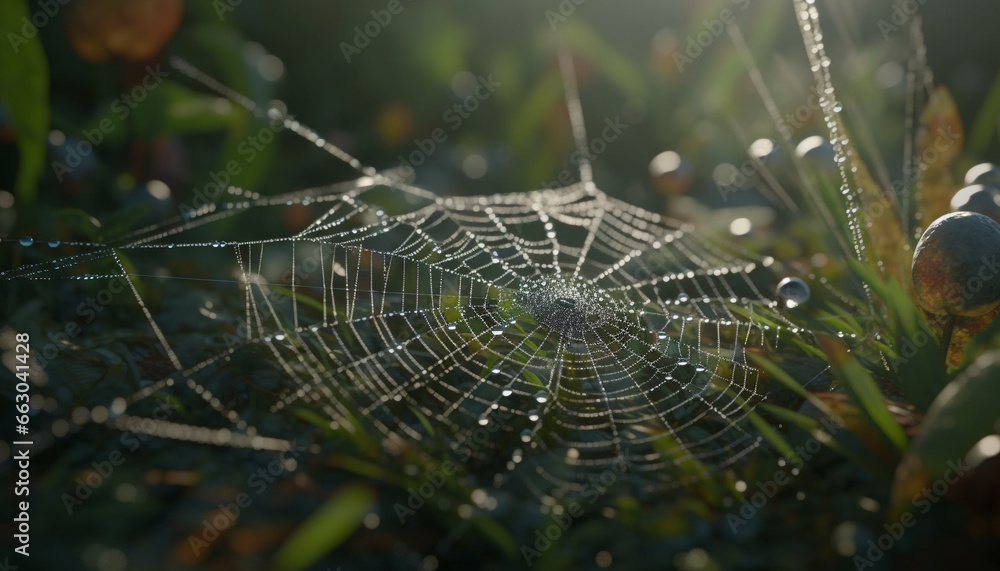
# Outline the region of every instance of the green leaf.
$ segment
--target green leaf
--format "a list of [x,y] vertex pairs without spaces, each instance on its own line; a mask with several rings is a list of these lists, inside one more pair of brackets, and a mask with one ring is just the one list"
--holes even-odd
[[748,411],[748,417],[751,423],[774,448],[792,463],[798,465],[802,464],[803,462],[781,434],[755,411]]
[[162,401],[170,406],[181,416],[189,416],[190,413],[181,401],[171,394],[163,392],[155,392],[152,396],[156,399]]
[[79,209],[73,208],[65,208],[55,212],[54,217],[57,220],[65,224],[73,234],[87,241],[97,241],[102,224],[94,217]]
[[152,205],[145,203],[137,203],[126,207],[107,216],[101,226],[101,230],[99,234],[103,241],[107,241],[123,237],[132,231],[139,222],[152,211]]
[[895,420],[889,411],[882,393],[870,374],[846,349],[842,344],[830,337],[821,337],[819,341],[826,354],[837,379],[841,381],[845,390],[862,412],[873,428],[880,432],[899,452],[906,448],[907,438],[902,428]]
[[347,456],[334,456],[329,459],[331,464],[359,475],[392,484],[404,489],[413,483],[410,479],[399,473],[388,469],[381,465],[358,458]]
[[578,19],[567,23],[562,29],[568,44],[599,69],[622,94],[631,97],[640,97],[645,91],[645,82],[643,74],[631,60],[620,53],[612,46],[606,42],[589,26]]
[[449,82],[456,71],[464,68],[470,39],[468,31],[458,23],[454,14],[442,5],[427,4],[424,18],[433,18],[438,26],[424,28],[421,40],[415,44],[422,69],[426,70],[434,80],[443,83]]
[[[18,173],[15,183],[15,195],[26,204],[33,202],[46,158],[46,139],[50,123],[48,63],[36,28],[29,23],[23,24],[31,18],[26,0],[4,0],[0,5],[0,34],[11,44],[0,49],[0,102],[4,106],[15,133],[20,157]],[[23,28],[34,30],[34,34],[29,37],[22,35]]]
[[968,151],[971,156],[983,156],[996,131],[996,119],[1000,113],[1000,73],[995,78],[990,90],[985,98],[978,114],[972,125],[971,132],[968,137]]
[[330,426],[330,422],[331,421],[314,411],[309,409],[300,407],[292,409],[292,412],[298,417],[304,421],[314,425],[317,427],[328,437],[333,436],[333,431]]
[[530,383],[530,384],[535,385],[541,388],[545,388],[544,384],[540,378],[529,370],[526,369],[521,372],[524,379]]
[[[121,142],[134,135],[150,138],[165,134],[177,135],[201,133],[237,128],[246,121],[246,111],[213,95],[202,93],[168,79],[149,90],[142,104],[132,109],[125,108],[109,103],[102,106],[103,111],[91,116],[83,126],[84,130],[98,129],[106,133],[105,140]],[[124,115],[122,109],[128,110],[128,115]]]
[[[186,57],[195,54],[197,59],[188,57],[227,86],[263,107],[274,98],[276,83],[263,78],[254,62],[254,56],[247,56],[247,41],[237,30],[216,24],[199,23],[182,32],[174,43],[174,51]],[[257,118],[237,105],[219,105],[218,97],[210,97],[210,107],[224,111],[220,119],[228,126],[226,140],[220,151],[217,170],[231,176],[229,183],[246,188],[256,187],[268,171],[278,146],[278,135],[281,129],[271,125],[267,119]],[[211,110],[187,96],[170,102],[171,119],[176,122],[187,118],[192,128],[206,128],[213,122]],[[207,180],[195,181],[195,186],[206,184]],[[192,113],[188,118],[185,113]]]
[[416,416],[418,420],[430,436],[435,436],[435,432],[434,428],[432,424],[426,416],[418,408],[411,406],[409,408],[412,413]]
[[535,82],[534,86],[518,107],[518,111],[510,121],[506,139],[514,151],[525,153],[537,150],[538,134],[544,124],[544,120],[562,100],[563,96],[561,78],[558,74],[552,73]]
[[805,389],[786,372],[776,364],[761,355],[753,353],[748,353],[749,358],[767,372],[771,374],[773,378],[797,395],[801,397],[809,402],[825,415],[833,417],[838,416],[824,402]]
[[825,430],[821,422],[816,419],[783,407],[762,403],[761,408],[781,419],[807,432],[820,443],[860,464],[866,463],[837,442],[829,431]]
[[319,311],[323,311],[324,309],[322,302],[317,300],[310,295],[301,291],[295,291],[290,287],[281,286],[272,284],[268,287],[273,291],[283,295],[290,299],[295,299],[297,303],[301,303]]
[[996,427],[1000,419],[1000,382],[1000,350],[995,350],[981,356],[945,388],[933,402],[923,422],[921,434],[913,441],[907,456],[917,461],[929,474],[931,479],[939,477],[946,468],[948,462],[962,459],[973,445],[982,438],[996,433]]
[[470,522],[493,541],[508,557],[515,557],[517,554],[517,545],[512,536],[499,522],[487,517],[472,517]]
[[282,571],[298,571],[306,568],[337,547],[345,540],[360,526],[362,519],[371,509],[375,502],[376,496],[375,492],[370,486],[363,484],[349,484],[342,487],[307,520],[300,526],[278,551],[274,560],[274,567]]
[[921,311],[913,302],[903,286],[893,278],[881,279],[874,270],[854,260],[847,260],[850,267],[870,288],[872,292],[884,305],[889,314],[885,320],[888,326],[884,332],[892,341],[894,350],[885,355],[890,361],[890,365],[895,371],[895,377],[908,400],[921,412],[925,411],[942,387],[946,378],[944,363],[939,352],[920,346],[917,342],[921,339],[936,341],[936,337],[929,327]]

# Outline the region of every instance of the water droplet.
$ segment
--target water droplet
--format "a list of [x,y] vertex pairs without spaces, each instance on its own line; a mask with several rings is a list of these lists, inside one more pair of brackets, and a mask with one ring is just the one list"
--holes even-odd
[[492,330],[492,334],[495,335],[501,335],[504,333],[504,329],[501,327],[494,327]]
[[521,433],[520,437],[521,441],[526,443],[530,441],[531,439],[532,433],[530,429],[526,429],[521,432]]
[[25,247],[29,247],[33,245],[34,241],[31,237],[24,237],[19,240],[20,245]]
[[449,323],[447,326],[447,329],[452,331],[456,330],[457,326],[453,323]]
[[777,296],[782,299],[788,308],[794,308],[807,302],[810,297],[810,289],[807,283],[798,278],[792,277],[786,277],[779,282],[777,289]]
[[667,333],[664,331],[658,331],[657,334],[657,339],[661,340],[665,340],[667,337]]
[[548,401],[548,394],[546,391],[542,390],[543,391],[538,391],[535,396],[535,400],[539,403],[544,403]]
[[60,241],[58,240],[51,240],[48,242],[48,246],[52,248],[56,248],[60,245]]
[[478,421],[479,425],[484,426],[485,426],[489,423],[489,419],[487,415],[484,414],[484,415],[480,417]]
[[512,395],[513,394],[513,390],[509,388],[504,388],[501,393],[504,397],[508,397]]

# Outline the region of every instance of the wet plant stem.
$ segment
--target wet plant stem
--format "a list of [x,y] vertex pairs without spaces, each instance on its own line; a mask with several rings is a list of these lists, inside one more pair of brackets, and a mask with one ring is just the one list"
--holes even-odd
[[945,361],[945,365],[947,365],[947,358],[952,336],[958,315],[950,315],[945,323],[945,324],[941,339],[940,346],[943,357]]

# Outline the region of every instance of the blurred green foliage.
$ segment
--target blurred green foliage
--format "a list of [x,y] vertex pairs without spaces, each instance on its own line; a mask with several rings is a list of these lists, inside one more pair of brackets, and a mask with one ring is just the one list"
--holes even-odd
[[[630,126],[595,161],[597,183],[615,196],[713,228],[719,222],[697,207],[769,206],[751,191],[726,199],[711,178],[719,163],[741,164],[751,141],[776,133],[730,41],[723,34],[683,67],[674,58],[725,9],[732,10],[781,110],[794,112],[808,101],[812,83],[792,9],[787,2],[584,2],[553,31],[545,11],[561,9],[557,2],[402,1],[402,10],[347,62],[344,49],[386,3],[245,0],[241,2],[185,2],[183,22],[161,54],[147,61],[84,62],[67,41],[68,14],[62,11],[16,52],[0,48],[0,188],[10,188],[16,203],[0,210],[0,233],[110,242],[135,228],[175,216],[235,161],[240,168],[229,181],[264,196],[354,178],[356,173],[289,132],[257,147],[268,121],[223,100],[173,71],[157,86],[137,92],[152,67],[178,55],[259,105],[275,103],[362,161],[382,169],[396,168],[439,128],[448,136],[416,171],[416,182],[444,195],[513,192],[537,188],[575,166],[556,53],[561,44],[572,50],[591,137],[610,119],[624,116]],[[800,350],[832,365],[821,381],[844,389],[837,393],[797,391],[796,361],[781,353],[757,360],[772,380],[796,396],[763,407],[754,418],[769,446],[718,482],[702,482],[650,503],[617,492],[592,505],[531,568],[578,569],[598,567],[606,550],[622,569],[854,569],[847,545],[863,551],[893,515],[913,508],[913,495],[943,476],[945,464],[994,431],[995,362],[948,373],[931,349],[886,370],[877,363],[929,326],[902,286],[861,266],[845,264],[832,238],[807,221],[787,217],[748,236],[748,247],[778,253],[788,268],[812,268],[815,253],[829,254],[819,273],[849,292],[862,280],[870,285],[880,313],[836,314],[833,303],[805,316],[822,329],[881,334],[849,355],[839,341]],[[67,515],[62,495],[117,443],[120,435],[92,426],[55,446],[38,463],[37,537],[42,567],[109,569],[119,549],[134,569],[213,569],[514,568],[522,566],[521,547],[554,521],[531,497],[500,491],[495,510],[471,507],[480,482],[464,469],[448,477],[429,505],[398,525],[394,504],[405,503],[446,448],[439,443],[391,456],[355,421],[354,430],[330,430],[328,419],[305,408],[271,420],[276,431],[295,431],[322,444],[319,452],[276,480],[210,550],[193,552],[187,542],[270,455],[148,440],[82,507]],[[904,32],[883,41],[877,21],[893,14],[890,2],[826,2],[824,8],[837,85],[869,163],[883,161],[891,174],[901,171],[906,91],[902,67],[912,50]],[[967,2],[968,11],[933,2],[922,6],[930,67],[955,96],[969,139],[960,167],[995,156],[1000,56],[990,43],[999,8]],[[996,459],[986,461],[878,565],[995,565],[996,504],[975,507],[975,499],[991,491]],[[88,330],[88,352],[59,373],[76,382],[57,388],[61,402],[104,403],[147,376],[125,355],[156,355],[157,348],[121,336],[142,317],[126,308],[114,308]],[[58,301],[62,292],[5,293],[3,302],[11,323],[31,323],[40,332],[57,326],[70,310]],[[664,197],[651,190],[649,160],[666,149],[676,150],[694,165],[689,197]],[[750,501],[809,440],[824,443],[762,507]],[[146,295],[157,312],[203,303],[211,293],[174,284]],[[455,126],[448,113],[478,77],[492,77],[500,86]],[[277,391],[275,379],[257,378],[248,362],[244,378],[217,378],[216,391]],[[5,0],[0,9],[4,32],[20,32],[22,18],[43,8],[36,2]],[[215,331],[194,331],[183,350],[197,357],[225,345]],[[302,220],[260,217],[253,229],[288,233]],[[812,111],[793,134],[796,140],[824,132],[821,114]],[[970,345],[976,355],[1000,347],[995,325]],[[177,422],[191,419],[190,403],[168,402]],[[933,433],[908,441],[926,410]],[[358,530],[373,504],[382,526]],[[485,159],[485,172],[463,167],[472,155]],[[821,419],[838,416],[846,428],[833,433]],[[24,260],[7,248],[0,255],[6,267]],[[80,143],[98,131],[102,139],[84,154]],[[178,318],[166,327],[187,331],[195,326]],[[54,163],[69,164],[75,151],[80,163],[62,172]]]

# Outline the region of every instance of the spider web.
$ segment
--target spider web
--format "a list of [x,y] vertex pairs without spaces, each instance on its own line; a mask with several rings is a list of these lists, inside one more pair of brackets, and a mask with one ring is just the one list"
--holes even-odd
[[[581,161],[578,182],[562,189],[447,199],[368,167],[304,126],[272,109],[264,110],[181,60],[173,61],[176,69],[259,114],[266,114],[360,172],[357,180],[267,198],[232,186],[222,201],[108,244],[70,242],[78,253],[5,271],[3,280],[96,280],[121,278],[149,326],[135,334],[156,342],[150,354],[168,359],[171,369],[129,395],[119,395],[88,419],[114,428],[209,444],[275,450],[290,449],[292,438],[268,418],[280,411],[304,407],[323,415],[336,430],[373,429],[395,444],[444,439],[454,455],[490,469],[498,486],[515,477],[543,495],[573,493],[607,470],[628,474],[628,481],[641,489],[673,488],[714,474],[744,457],[762,442],[749,417],[765,392],[745,353],[751,348],[773,350],[786,338],[809,334],[783,317],[771,295],[776,281],[772,260],[609,196],[594,183],[589,162]],[[179,307],[217,326],[221,315],[240,316],[245,333],[222,350],[165,329],[149,307],[147,287],[159,279],[175,283],[188,279],[219,290],[220,307]],[[241,217],[280,212],[293,205],[311,205],[322,213],[293,235],[263,236]],[[143,405],[162,392],[190,399],[217,415],[198,425],[149,418]],[[213,261],[185,276],[140,274],[124,260],[159,255],[181,260],[193,252]],[[559,56],[574,139],[585,149],[584,120],[568,53]],[[247,385],[254,398],[222,399],[220,393],[234,389],[229,383]]]

